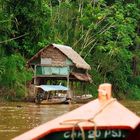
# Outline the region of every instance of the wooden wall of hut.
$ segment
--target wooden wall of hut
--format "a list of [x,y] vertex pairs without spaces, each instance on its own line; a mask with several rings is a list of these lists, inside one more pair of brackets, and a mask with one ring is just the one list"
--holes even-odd
[[54,66],[52,65],[56,66],[54,65],[60,66],[64,66],[66,63],[66,59],[67,59],[65,55],[57,49],[50,46],[44,50],[41,54],[41,58],[49,58],[50,59],[51,57],[51,65]]

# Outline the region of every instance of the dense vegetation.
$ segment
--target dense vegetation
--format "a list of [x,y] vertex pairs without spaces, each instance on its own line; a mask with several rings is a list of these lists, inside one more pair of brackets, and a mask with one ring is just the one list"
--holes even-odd
[[91,74],[93,77],[93,82],[89,89],[94,93],[100,83],[109,82],[113,84],[114,92],[118,98],[127,97],[135,99],[140,99],[140,0],[119,0],[115,1],[111,0],[30,0],[26,1],[18,0],[1,0],[0,3],[0,86],[1,92],[8,91],[1,94],[7,97],[22,97],[25,91],[26,82],[31,79],[31,73],[25,68],[26,60],[32,56],[39,50],[47,44],[52,43],[59,43],[71,46],[91,65],[92,69]]

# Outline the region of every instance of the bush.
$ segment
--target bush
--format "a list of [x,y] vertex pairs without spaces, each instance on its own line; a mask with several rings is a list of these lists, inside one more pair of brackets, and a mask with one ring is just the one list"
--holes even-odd
[[127,99],[134,100],[140,100],[140,88],[138,86],[134,85],[132,87],[131,85],[129,92],[126,97]]
[[0,60],[0,63],[3,63],[2,67],[5,70],[1,71],[0,82],[0,87],[6,88],[8,92],[3,92],[3,96],[7,96],[5,97],[9,99],[15,98],[19,98],[24,97],[25,93],[26,83],[27,81],[31,80],[32,76],[30,72],[25,68],[25,62],[24,58],[20,55],[19,54],[15,54],[10,56],[4,57]]

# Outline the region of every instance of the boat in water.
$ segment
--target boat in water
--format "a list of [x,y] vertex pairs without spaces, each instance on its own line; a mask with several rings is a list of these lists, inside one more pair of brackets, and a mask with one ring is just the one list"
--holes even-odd
[[60,85],[40,85],[35,87],[36,89],[36,95],[35,102],[38,104],[50,105],[53,104],[61,104],[68,103],[68,89],[69,91],[68,87],[67,87]]
[[21,135],[14,138],[12,139],[15,140],[123,140],[127,139],[127,137],[131,135],[131,134],[139,123],[140,123],[140,118],[135,114],[119,103],[116,99],[112,98],[111,93],[111,84],[106,83],[99,85],[98,94],[98,98],[88,103],[83,105],[78,108],[55,119],[45,123]]
[[71,101],[73,103],[80,104],[84,104],[89,102],[93,100],[93,96],[90,94],[83,94],[85,95],[78,96],[74,96]]
[[127,140],[140,140],[140,122],[137,126],[126,139]]

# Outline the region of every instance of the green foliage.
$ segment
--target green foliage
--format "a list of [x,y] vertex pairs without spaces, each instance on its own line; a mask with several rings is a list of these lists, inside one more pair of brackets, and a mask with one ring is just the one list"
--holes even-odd
[[[128,3],[124,5],[123,1],[119,0],[120,1],[114,2],[109,8],[106,2],[104,1],[100,1],[94,5],[94,9],[92,4],[90,4],[84,8],[83,16],[81,17],[81,21],[84,26],[85,33],[86,32],[87,32],[85,36],[87,38],[83,38],[82,47],[82,52],[81,50],[82,55],[88,57],[88,61],[90,58],[90,64],[94,63],[93,69],[96,69],[97,73],[100,73],[102,82],[109,82],[113,84],[113,88],[116,93],[118,92],[122,92],[124,93],[129,92],[128,89],[129,85],[129,81],[128,77],[133,74],[132,73],[131,60],[132,60],[133,52],[131,49],[132,47],[134,50],[135,44],[135,39],[133,38],[137,38],[137,43],[138,41],[138,32],[136,32],[138,25],[140,11],[135,3]],[[94,79],[95,77],[95,82],[97,82],[96,80],[98,76],[99,75],[93,75]]]
[[[26,82],[30,80],[31,80],[31,76],[32,76],[30,72],[25,69],[25,63],[24,58],[20,55],[18,54],[14,55],[14,54],[12,55],[7,57],[3,57],[0,62],[0,64],[3,64],[0,67],[1,70],[3,67],[3,71],[1,72],[0,81],[0,87],[6,87],[12,90],[13,91],[14,97],[22,97],[22,94],[23,96],[25,92],[24,89],[25,91]],[[11,95],[10,91],[8,95],[5,96],[9,96],[10,93]],[[20,93],[20,94],[17,93],[21,92]]]
[[114,93],[123,93],[128,96],[132,95],[132,90],[136,91],[136,98],[140,98],[137,95],[140,85],[137,79],[133,80],[129,77],[139,77],[140,73],[140,56],[139,52],[140,48],[140,4],[139,0],[131,1],[127,1],[119,0],[115,1],[103,0],[94,1],[84,0],[37,0],[20,1],[16,0],[2,0],[0,3],[0,42],[1,48],[0,53],[2,53],[0,61],[0,85],[5,86],[12,87],[16,89],[24,89],[23,85],[27,79],[28,73],[25,69],[25,64],[24,60],[30,57],[47,44],[52,43],[56,43],[65,44],[73,47],[92,67],[91,74],[93,78],[93,83],[89,87],[89,91],[94,94],[97,90],[98,84],[105,82],[109,82],[113,84]]
[[[0,68],[0,87],[1,89],[5,88],[10,92],[4,96],[9,97],[11,96],[9,95],[16,97],[22,97],[24,93],[25,95],[26,81],[32,80],[31,79],[31,74],[25,67],[25,59],[30,57],[39,50],[42,46],[43,42],[47,42],[45,38],[47,34],[47,32],[46,28],[48,28],[48,25],[46,21],[49,19],[50,15],[50,9],[46,3],[42,0],[31,0],[25,1],[9,0],[5,0],[7,1],[2,0],[0,3],[0,34],[1,32],[0,39],[0,55]],[[25,58],[21,57],[24,56]]]
[[[1,28],[5,31],[7,30],[7,34],[6,32],[3,36],[8,36],[4,38],[3,39],[3,40],[13,38],[13,39],[16,38],[17,39],[11,42],[5,42],[7,43],[2,46],[9,48],[6,51],[9,53],[9,49],[10,47],[10,53],[13,53],[18,50],[22,54],[27,57],[31,57],[34,53],[40,49],[37,45],[39,41],[40,41],[44,40],[46,35],[47,35],[47,30],[45,29],[49,27],[46,26],[48,26],[46,22],[48,19],[50,15],[50,8],[45,4],[43,0],[32,0],[24,1],[10,0],[6,0],[8,1],[4,1],[3,4],[2,13],[4,17],[8,17],[9,22],[9,25],[7,21],[8,27],[6,26],[5,25],[5,29]],[[9,26],[10,26],[9,30],[8,28]]]
[[130,89],[129,94],[126,95],[126,98],[132,100],[140,100],[140,90],[139,86],[135,85],[131,86],[130,84]]

